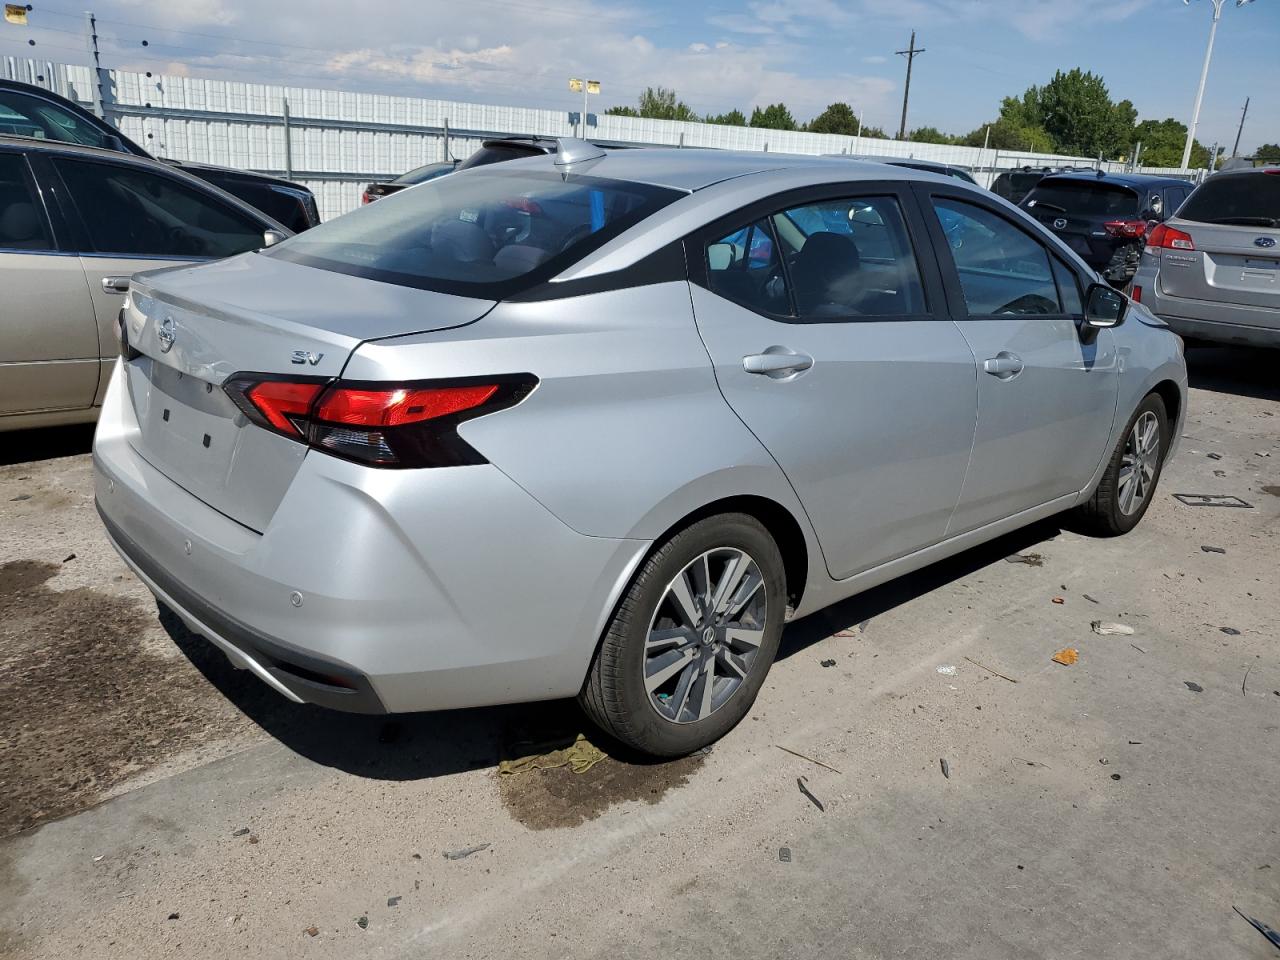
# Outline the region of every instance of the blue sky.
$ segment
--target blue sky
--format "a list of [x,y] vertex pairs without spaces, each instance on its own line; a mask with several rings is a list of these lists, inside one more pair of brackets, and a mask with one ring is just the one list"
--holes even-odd
[[[134,69],[567,109],[580,103],[566,88],[567,77],[586,74],[604,85],[592,109],[631,102],[648,83],[671,86],[699,112],[719,112],[782,100],[804,121],[833,101],[846,100],[865,113],[865,122],[896,131],[901,102],[905,48],[912,27],[926,52],[915,61],[909,123],[964,133],[996,115],[1000,98],[1051,78],[1055,70],[1078,66],[1103,74],[1115,99],[1132,99],[1142,118],[1189,118],[1213,8],[1203,0],[930,0],[712,0],[706,3],[675,0],[380,0],[357,6],[346,0],[263,0],[255,5],[221,0],[104,0],[91,4],[99,18],[105,64]],[[1228,0],[1218,33],[1198,139],[1231,143],[1245,96],[1253,96],[1241,150],[1280,139],[1280,0],[1258,0],[1240,9]],[[29,28],[0,23],[0,54],[84,62],[81,4],[34,1]]]

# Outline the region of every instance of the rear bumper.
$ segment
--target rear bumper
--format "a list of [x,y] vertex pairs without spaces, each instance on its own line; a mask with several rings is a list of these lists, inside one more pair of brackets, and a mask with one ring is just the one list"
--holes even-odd
[[566,697],[578,693],[605,619],[649,544],[644,541],[586,537],[571,530],[492,465],[413,471],[379,471],[309,452],[266,528],[260,535],[219,513],[170,480],[138,454],[130,441],[138,426],[116,376],[106,398],[93,448],[97,505],[115,547],[151,590],[192,628],[289,699],[360,712],[404,712]]
[[1224,343],[1280,348],[1280,310],[1268,308],[1180,298],[1167,295],[1160,290],[1159,271],[1144,264],[1133,279],[1134,286],[1142,286],[1142,303],[1181,336]]

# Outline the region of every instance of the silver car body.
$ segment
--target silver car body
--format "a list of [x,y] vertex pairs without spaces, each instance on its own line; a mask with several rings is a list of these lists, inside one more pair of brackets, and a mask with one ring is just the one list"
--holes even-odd
[[1210,341],[1280,348],[1280,219],[1273,215],[1280,205],[1272,200],[1263,211],[1260,195],[1258,206],[1246,205],[1239,220],[1250,221],[1249,213],[1270,213],[1254,222],[1216,223],[1182,215],[1184,211],[1192,210],[1212,192],[1227,187],[1251,187],[1250,194],[1269,187],[1271,199],[1280,193],[1280,168],[1243,170],[1218,173],[1204,182],[1165,225],[1189,236],[1190,250],[1184,240],[1180,246],[1146,247],[1132,283],[1143,303],[1182,336]]
[[[879,322],[783,323],[741,307],[690,281],[675,248],[707,225],[780,194],[900,191],[907,205],[916,188],[981,199],[1041,238],[1087,283],[1093,272],[1025,215],[984,191],[899,167],[765,154],[623,150],[589,162],[591,176],[672,187],[681,197],[582,258],[532,293],[497,302],[397,286],[252,253],[198,268],[176,268],[137,277],[124,325],[136,357],[117,364],[94,444],[97,503],[113,543],[146,584],[191,627],[288,698],[361,711],[412,711],[573,696],[579,691],[603,626],[639,564],[662,537],[708,511],[744,510],[759,516],[783,548],[796,617],[1082,502],[1095,487],[1130,413],[1149,391],[1160,389],[1179,425],[1187,387],[1179,340],[1140,306],[1119,327],[1083,333],[1072,320],[1021,316],[986,321],[954,319],[930,268],[932,315]],[[463,423],[458,432],[488,462],[437,469],[384,470],[353,464],[249,424],[217,387],[238,370],[300,371],[371,382],[477,377],[530,370],[539,382],[522,403]],[[789,352],[813,357],[811,370],[776,377],[747,373],[743,357]],[[982,374],[981,361],[1016,350],[1028,369],[1012,379]],[[550,155],[503,165],[505,170],[559,171]],[[403,201],[428,183],[350,215],[356,218]]]
[[52,158],[74,158],[134,171],[181,185],[257,224],[259,236],[269,229],[287,237],[290,231],[228,193],[163,163],[111,150],[0,136],[0,159],[19,157],[25,173],[22,183],[1,182],[0,196],[0,286],[4,295],[0,326],[0,431],[94,421],[98,415],[117,356],[116,324],[131,274],[172,264],[209,259],[133,253],[126,255],[99,252],[82,243],[74,203],[93,203],[94,197],[70,196],[48,162]]

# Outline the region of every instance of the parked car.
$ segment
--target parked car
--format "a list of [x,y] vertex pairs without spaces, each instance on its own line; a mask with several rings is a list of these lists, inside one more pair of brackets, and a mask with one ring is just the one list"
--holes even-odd
[[1113,286],[1123,289],[1130,282],[1136,270],[1149,224],[1165,221],[1194,189],[1188,182],[1174,178],[1089,171],[1055,174],[1042,178],[1020,205],[1044,225],[1050,228]]
[[1020,204],[1041,179],[1056,171],[1051,167],[1035,168],[1025,166],[1019,169],[1004,171],[994,178],[990,187],[992,192],[1016,205]]
[[514,136],[486,140],[482,142],[481,148],[459,163],[457,168],[459,171],[525,157],[551,154],[556,152],[559,140],[551,138],[528,136]]
[[290,234],[283,226],[234,197],[170,166],[119,152],[32,139],[0,136],[0,291],[4,291],[0,325],[0,431],[95,420],[117,355],[118,316],[132,273],[161,266],[217,258],[261,247]]
[[1280,347],[1280,167],[1235,170],[1208,177],[1170,219],[1149,232],[1131,293],[1184,337],[1217,342]]
[[458,165],[458,161],[451,160],[431,163],[418,167],[389,182],[370,183],[362,193],[361,202],[365,204],[375,201],[410,186],[452,173]]
[[831,156],[845,156],[850,159],[865,160],[889,164],[895,166],[935,173],[942,176],[951,177],[976,186],[977,182],[973,177],[970,169],[961,165],[919,159],[888,156],[862,155],[838,155],[832,154]]
[[[1187,386],[1180,339],[1147,311],[1105,284],[1058,238],[990,192],[895,167],[770,154],[664,149],[611,152],[568,140],[556,152],[419,185],[258,253],[138,278],[123,319],[127,339],[94,441],[96,500],[112,543],[167,608],[286,698],[355,711],[400,712],[577,696],[594,722],[628,745],[659,756],[687,753],[725,734],[748,712],[777,650],[783,623],[1023,525],[1074,508],[1094,531],[1120,535],[1139,523],[1181,429]],[[529,215],[524,232],[508,230],[513,205]]]
[[[78,104],[40,87],[0,78],[0,135],[22,136],[98,147],[148,159],[157,159],[114,127]],[[161,161],[208,182],[249,204],[294,232],[306,230],[320,221],[314,194],[304,186],[269,175],[198,163],[163,159]]]

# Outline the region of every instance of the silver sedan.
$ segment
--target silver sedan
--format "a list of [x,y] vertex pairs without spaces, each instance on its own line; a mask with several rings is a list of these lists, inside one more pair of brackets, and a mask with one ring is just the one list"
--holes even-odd
[[784,623],[1026,524],[1067,510],[1104,536],[1128,532],[1148,509],[1186,408],[1186,377],[1179,339],[1161,321],[1104,284],[1073,253],[1012,205],[962,182],[883,164],[690,150],[604,151],[566,140],[556,154],[476,169],[411,188],[262,252],[137,277],[121,320],[121,350],[94,443],[97,504],[115,547],[163,603],[239,665],[290,699],[364,712],[413,711],[576,696],[594,722],[625,743],[657,755],[681,755],[723,736],[749,711],[776,653]]

